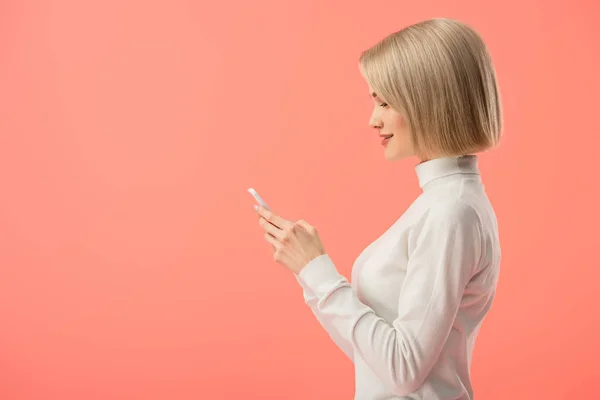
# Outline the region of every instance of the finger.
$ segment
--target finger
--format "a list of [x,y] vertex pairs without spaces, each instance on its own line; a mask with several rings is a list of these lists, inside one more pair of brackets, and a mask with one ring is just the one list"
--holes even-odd
[[[279,240],[268,233],[265,233],[265,237],[266,241],[270,244],[275,254],[274,255],[278,253],[281,253],[280,249],[282,244]],[[282,255],[280,254],[276,257],[276,261],[277,260],[281,259]]]
[[259,225],[262,227],[266,234],[267,234],[279,240],[283,239],[284,234],[283,230],[282,230],[276,226],[268,222],[264,217],[260,217],[259,221]]
[[304,220],[300,220],[296,222],[296,224],[306,230],[308,233],[313,234],[314,234],[316,230],[315,229],[314,227],[305,221]]
[[291,227],[293,224],[292,222],[280,217],[272,212],[259,205],[258,206],[258,213],[269,222],[279,228],[283,229]]
[[263,219],[267,222],[267,223],[272,225],[277,228],[281,228],[278,226],[277,226],[271,222],[270,222],[264,218],[259,210],[260,205],[255,205],[255,211],[257,212],[257,216],[259,220],[259,224],[262,218]]
[[277,239],[268,233],[265,233],[264,238],[265,236],[266,241],[270,244],[275,251],[279,249],[280,243]]
[[[277,250],[275,246],[275,245],[272,244],[271,246],[273,251],[276,251]],[[265,235],[269,236],[269,237],[273,238],[273,236],[269,233],[265,232]],[[262,218],[263,219],[260,215],[259,218],[259,222]],[[269,224],[271,223],[266,222]]]
[[276,262],[285,266],[290,265],[291,259],[286,253],[286,252],[280,249],[281,245],[276,239],[272,237],[268,234],[265,234],[265,238],[268,242],[272,244],[272,246],[275,250],[273,257]]
[[[278,226],[277,226],[271,222],[270,222],[265,219],[266,222],[277,228],[282,229]],[[263,219],[265,218],[263,217],[262,217],[259,213],[257,216],[260,222],[261,217]]]
[[283,251],[276,251],[273,256],[274,259],[277,263],[282,265],[289,269],[288,265],[292,265],[292,261],[290,257]]

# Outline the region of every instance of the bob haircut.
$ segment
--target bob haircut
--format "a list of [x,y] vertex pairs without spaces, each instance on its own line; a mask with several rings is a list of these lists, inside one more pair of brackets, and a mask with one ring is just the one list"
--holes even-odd
[[487,150],[499,144],[502,128],[502,107],[496,79],[496,73],[486,46],[480,36],[470,27],[453,19],[435,18],[414,24],[390,35],[362,53],[359,60],[360,71],[377,95],[392,108],[406,117],[416,155],[422,158],[437,156],[459,156]]

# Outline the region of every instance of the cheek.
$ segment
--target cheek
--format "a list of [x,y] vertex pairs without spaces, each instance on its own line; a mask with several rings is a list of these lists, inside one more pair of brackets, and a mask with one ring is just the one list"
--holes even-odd
[[393,119],[391,125],[392,128],[394,133],[397,134],[401,135],[405,134],[407,130],[406,127],[406,122],[403,116],[401,116],[396,115]]
[[381,119],[385,127],[387,127],[386,132],[393,133],[396,135],[403,136],[408,134],[408,126],[405,118],[403,114],[391,109],[388,109],[383,111],[381,115]]

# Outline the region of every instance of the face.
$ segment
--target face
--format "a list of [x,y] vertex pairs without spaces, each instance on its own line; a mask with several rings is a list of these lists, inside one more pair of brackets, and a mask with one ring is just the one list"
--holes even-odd
[[390,161],[404,159],[415,155],[408,125],[405,116],[391,108],[370,86],[369,90],[374,102],[374,109],[369,124],[373,128],[377,129],[380,141],[384,149],[385,158]]

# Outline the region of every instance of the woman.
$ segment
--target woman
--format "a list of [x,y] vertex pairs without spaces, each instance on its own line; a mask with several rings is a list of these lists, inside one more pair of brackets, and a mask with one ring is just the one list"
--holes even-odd
[[305,300],[330,336],[355,364],[355,399],[473,399],[470,371],[473,347],[482,322],[492,304],[499,274],[500,250],[496,217],[482,184],[475,153],[488,150],[498,143],[502,126],[502,113],[494,68],[485,45],[477,33],[462,23],[447,19],[434,19],[415,24],[389,36],[361,55],[360,68],[375,102],[370,124],[383,139],[385,156],[389,161],[417,156],[416,173],[422,192],[402,216],[358,257],[352,269],[352,285],[339,273],[324,248],[315,229],[304,221],[290,222],[261,207],[257,207],[260,226],[264,229],[266,240],[274,247],[275,260],[294,272],[303,289]]

